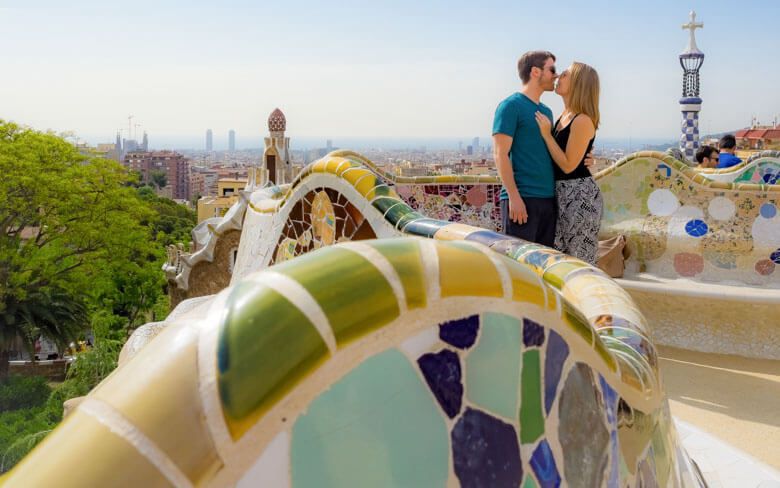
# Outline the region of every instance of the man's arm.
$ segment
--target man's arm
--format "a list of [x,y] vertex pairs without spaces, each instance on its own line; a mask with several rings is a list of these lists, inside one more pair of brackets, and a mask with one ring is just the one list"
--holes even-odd
[[509,155],[514,137],[501,133],[497,133],[493,135],[494,157],[498,173],[506,190],[509,197],[509,216],[511,220],[520,224],[526,223],[528,218],[526,208],[517,188]]

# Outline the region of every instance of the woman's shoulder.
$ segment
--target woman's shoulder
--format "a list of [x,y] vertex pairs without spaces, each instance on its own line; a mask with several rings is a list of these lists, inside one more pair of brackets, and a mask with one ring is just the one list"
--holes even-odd
[[580,113],[572,120],[571,125],[573,131],[575,130],[579,131],[581,130],[591,134],[591,135],[595,135],[595,125],[590,117],[586,114]]

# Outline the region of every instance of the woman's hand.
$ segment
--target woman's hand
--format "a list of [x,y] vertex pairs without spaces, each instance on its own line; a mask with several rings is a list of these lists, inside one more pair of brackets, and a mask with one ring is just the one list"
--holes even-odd
[[552,124],[548,117],[541,113],[538,110],[535,114],[535,117],[540,129],[542,136],[544,137],[551,136]]

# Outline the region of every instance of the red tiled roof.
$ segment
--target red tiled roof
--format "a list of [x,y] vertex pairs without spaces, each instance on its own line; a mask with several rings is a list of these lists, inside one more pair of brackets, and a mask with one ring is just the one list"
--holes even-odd
[[780,126],[776,126],[772,128],[748,129],[742,129],[735,132],[735,137],[739,138],[756,139],[780,139]]

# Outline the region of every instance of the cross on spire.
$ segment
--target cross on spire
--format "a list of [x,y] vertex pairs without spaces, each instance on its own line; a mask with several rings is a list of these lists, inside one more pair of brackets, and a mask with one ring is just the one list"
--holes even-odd
[[689,30],[690,34],[689,42],[687,47],[685,53],[700,53],[695,40],[695,29],[704,27],[704,24],[700,22],[698,23],[695,21],[696,17],[695,11],[691,11],[689,15],[690,15],[690,19],[689,23],[682,25],[682,29],[686,29]]

